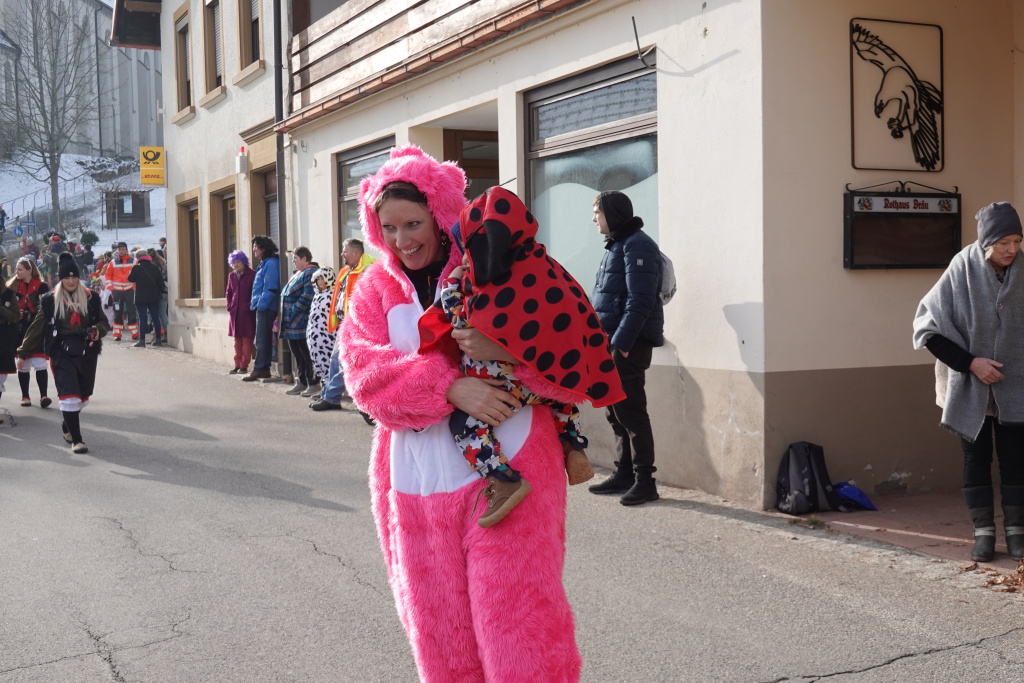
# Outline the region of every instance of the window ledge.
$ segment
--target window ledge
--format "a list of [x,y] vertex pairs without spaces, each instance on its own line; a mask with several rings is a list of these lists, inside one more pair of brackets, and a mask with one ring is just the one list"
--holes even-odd
[[226,86],[222,85],[213,89],[198,101],[198,106],[202,108],[207,109],[211,107],[222,100],[226,98]]
[[191,298],[187,299],[175,299],[175,305],[179,307],[200,307],[204,304],[204,300],[200,298]]
[[254,80],[266,71],[266,63],[264,59],[259,59],[248,65],[232,78],[232,85],[239,86],[245,85]]
[[206,304],[212,308],[226,308],[226,298],[215,298],[204,301]]
[[191,105],[176,113],[171,119],[171,123],[176,125],[185,123],[195,117],[195,107]]

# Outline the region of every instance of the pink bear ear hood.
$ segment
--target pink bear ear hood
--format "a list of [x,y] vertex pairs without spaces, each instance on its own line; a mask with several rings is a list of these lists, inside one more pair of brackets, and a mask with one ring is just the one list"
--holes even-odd
[[[376,174],[366,177],[361,181],[358,201],[360,220],[367,242],[382,254],[381,265],[396,276],[402,269],[400,260],[385,244],[379,218],[373,206],[385,186],[392,182],[401,181],[413,184],[427,197],[428,207],[438,226],[451,239],[451,229],[467,202],[465,195],[467,181],[464,171],[454,162],[439,162],[418,147],[410,146],[392,148],[389,159]],[[456,249],[452,249],[444,271],[450,271],[461,258]],[[406,277],[397,277],[408,295],[414,294],[411,285]]]

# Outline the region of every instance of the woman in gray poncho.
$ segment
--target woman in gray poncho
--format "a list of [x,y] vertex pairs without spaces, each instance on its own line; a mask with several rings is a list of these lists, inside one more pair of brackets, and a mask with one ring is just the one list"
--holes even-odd
[[987,205],[977,213],[979,239],[956,255],[943,275],[919,304],[914,323],[914,348],[927,348],[939,361],[936,365],[937,403],[943,408],[941,425],[960,437],[964,456],[964,496],[973,522],[975,541],[970,558],[975,561],[991,561],[995,551],[994,500],[991,469],[994,442],[1000,470],[1001,497],[1008,554],[1016,560],[1024,559],[1024,265],[1014,265],[1022,243],[1022,224],[1016,211],[1007,201]]

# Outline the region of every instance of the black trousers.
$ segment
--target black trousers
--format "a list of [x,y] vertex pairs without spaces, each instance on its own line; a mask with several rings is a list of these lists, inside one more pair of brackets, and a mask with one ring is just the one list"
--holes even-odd
[[653,473],[657,470],[654,466],[655,454],[653,433],[647,407],[645,384],[645,374],[651,363],[653,346],[646,342],[638,340],[626,358],[617,350],[612,351],[626,398],[622,401],[606,408],[606,416],[615,435],[618,467],[623,470],[632,469],[637,472]]
[[992,487],[992,477],[993,445],[998,460],[1001,484],[1005,486],[1024,486],[1024,426],[1001,425],[993,416],[987,416],[981,430],[974,443],[961,439],[961,444],[964,455],[964,488],[983,487]]
[[316,375],[309,351],[307,339],[288,339],[288,344],[292,354],[295,366],[294,371],[294,376],[297,381],[308,386],[313,385],[316,381]]

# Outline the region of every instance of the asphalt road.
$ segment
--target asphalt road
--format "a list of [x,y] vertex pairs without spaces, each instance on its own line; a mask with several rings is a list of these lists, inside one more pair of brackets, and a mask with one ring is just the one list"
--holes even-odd
[[[0,682],[369,682],[416,681],[416,670],[393,606],[369,510],[366,470],[372,430],[353,412],[312,413],[303,399],[284,395],[282,385],[245,384],[211,363],[171,350],[144,350],[108,343],[102,356],[96,396],[81,418],[89,454],[73,456],[60,437],[60,412],[17,406],[17,382],[11,377],[0,406],[0,603]],[[570,493],[566,585],[575,609],[586,683],[718,681],[1019,681],[1024,660],[1024,598],[980,587],[984,579],[947,562],[799,525],[695,492],[662,488],[663,501],[632,510],[576,486]]]

